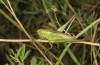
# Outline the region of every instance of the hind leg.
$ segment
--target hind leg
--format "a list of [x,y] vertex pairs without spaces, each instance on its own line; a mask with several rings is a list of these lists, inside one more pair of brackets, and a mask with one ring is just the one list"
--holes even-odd
[[45,52],[45,53],[52,49],[53,47],[52,43],[50,41],[49,46],[50,44],[50,48],[48,48]]

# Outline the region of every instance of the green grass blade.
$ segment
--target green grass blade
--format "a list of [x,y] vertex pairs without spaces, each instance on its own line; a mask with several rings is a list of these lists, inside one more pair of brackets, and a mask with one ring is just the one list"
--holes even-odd
[[17,21],[15,21],[11,18],[1,9],[0,8],[0,13],[11,22],[20,29],[20,26],[15,22]]
[[100,22],[100,18],[98,19],[92,23],[83,30],[78,34],[77,34],[75,38],[77,39],[79,37],[83,34],[88,30],[94,26],[96,24]]
[[73,60],[76,64],[77,65],[81,65],[79,61],[77,59],[70,49],[68,49],[68,52]]

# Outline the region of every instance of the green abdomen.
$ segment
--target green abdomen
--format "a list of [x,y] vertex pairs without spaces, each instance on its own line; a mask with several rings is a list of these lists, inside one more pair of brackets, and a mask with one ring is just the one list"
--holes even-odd
[[69,42],[74,40],[74,37],[60,33],[47,30],[41,29],[40,29],[36,32],[38,32],[38,35],[42,38],[46,39],[50,42]]

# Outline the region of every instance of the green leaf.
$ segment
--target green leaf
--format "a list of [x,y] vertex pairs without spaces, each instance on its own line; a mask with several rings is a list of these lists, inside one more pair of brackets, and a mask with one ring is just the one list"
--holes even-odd
[[[15,65],[11,58],[6,54],[6,57],[10,64],[11,65]],[[7,65],[6,63],[5,65]],[[9,65],[9,64],[8,63],[8,65]]]
[[37,64],[40,65],[44,65],[44,60],[42,60]]
[[45,65],[49,65],[47,62]]
[[31,65],[36,65],[37,61],[37,60],[34,56],[31,60]]
[[24,60],[25,48],[26,48],[24,43],[21,48],[21,51],[19,56],[22,62],[24,61]]
[[15,54],[13,50],[11,48],[10,50],[13,56]]
[[4,65],[8,65],[10,64],[6,64]]
[[18,57],[20,55],[21,51],[22,48],[18,48],[20,49],[16,49],[17,53],[16,56]]
[[25,60],[31,51],[32,50],[28,50],[25,54],[23,58],[23,60]]

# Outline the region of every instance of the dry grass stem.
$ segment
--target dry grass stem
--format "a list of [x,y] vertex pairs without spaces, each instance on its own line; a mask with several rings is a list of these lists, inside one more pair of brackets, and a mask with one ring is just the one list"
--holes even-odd
[[[48,42],[48,40],[46,40],[36,39],[31,41],[30,39],[0,39],[0,42],[18,42],[16,43],[21,42]],[[100,46],[100,43],[87,42],[87,41],[76,40],[71,43],[79,43],[80,45],[80,43],[89,45],[96,46]]]

